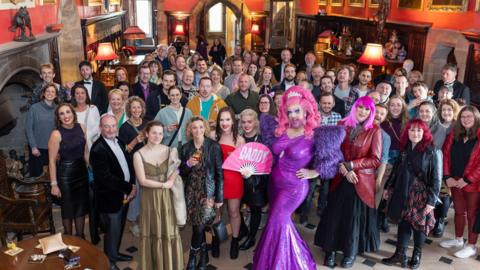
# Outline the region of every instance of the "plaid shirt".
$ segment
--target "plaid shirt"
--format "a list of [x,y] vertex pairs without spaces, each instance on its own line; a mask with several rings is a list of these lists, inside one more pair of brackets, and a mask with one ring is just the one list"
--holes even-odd
[[[357,88],[350,86],[349,93],[348,97],[342,99],[345,103],[345,115],[348,115],[354,103],[359,97],[359,93],[357,89]],[[334,89],[335,90],[338,86]],[[334,92],[335,94],[335,91]]]
[[321,119],[321,126],[335,126],[342,118],[340,114],[336,112],[332,111],[331,111],[329,115],[324,115],[322,112]]

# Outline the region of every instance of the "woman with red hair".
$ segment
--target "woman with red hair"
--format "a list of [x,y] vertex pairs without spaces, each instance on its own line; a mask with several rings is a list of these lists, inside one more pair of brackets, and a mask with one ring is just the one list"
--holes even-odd
[[[437,201],[441,184],[442,164],[442,156],[440,150],[434,147],[432,135],[427,125],[420,118],[408,122],[401,136],[401,154],[385,186],[383,197],[388,201],[387,216],[394,222],[398,224],[396,252],[389,258],[382,259],[383,264],[390,265],[400,263],[403,269],[407,264],[410,269],[417,269],[420,265],[422,250],[426,237],[434,227],[435,219],[433,210]],[[406,253],[412,231],[413,231],[414,248],[412,257],[409,262]]]
[[380,237],[376,222],[377,218],[375,202],[376,170],[380,163],[382,147],[382,135],[381,130],[378,126],[373,124],[375,113],[375,106],[373,100],[367,95],[356,100],[348,116],[338,124],[346,128],[346,135],[341,146],[345,161],[339,164],[337,173],[331,185],[329,199],[318,226],[315,237],[315,244],[326,252],[324,265],[333,268],[335,264],[336,251],[343,251],[343,258],[341,264],[342,268],[351,268],[358,253],[377,251],[380,244]]
[[[460,112],[458,118],[453,127],[452,131],[448,136],[443,147],[443,178],[446,184],[451,190],[455,213],[454,219],[455,227],[455,239],[442,241],[439,245],[445,248],[460,247],[465,246],[460,250],[454,253],[454,256],[461,258],[467,258],[476,254],[477,250],[475,246],[478,239],[478,234],[473,231],[473,226],[475,221],[475,217],[480,205],[480,147],[478,142],[480,137],[480,114],[477,108],[470,106],[465,106]],[[463,233],[466,223],[468,224],[468,244],[464,246]]]

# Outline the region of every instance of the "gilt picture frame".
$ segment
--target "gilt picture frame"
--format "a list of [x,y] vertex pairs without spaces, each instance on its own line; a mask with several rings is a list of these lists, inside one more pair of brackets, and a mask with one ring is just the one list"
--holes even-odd
[[407,9],[422,10],[423,8],[423,0],[398,0],[397,5],[398,8],[401,9]]
[[35,0],[0,0],[0,10],[8,9],[12,9],[16,10],[21,9],[19,8],[25,6],[28,8],[35,7]]
[[330,6],[337,7],[342,7],[343,5],[343,0],[330,0]]
[[[426,8],[430,11],[443,12],[463,12],[467,11],[468,5],[468,0],[429,0],[428,7]],[[477,7],[478,5],[478,0],[477,2]]]
[[368,0],[368,7],[371,8],[378,8],[379,6],[379,0]]
[[352,7],[365,7],[365,0],[346,0],[348,1],[348,5]]

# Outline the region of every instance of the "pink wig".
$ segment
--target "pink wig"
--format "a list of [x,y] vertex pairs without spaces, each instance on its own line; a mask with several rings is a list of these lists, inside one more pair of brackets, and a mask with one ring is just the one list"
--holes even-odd
[[306,122],[304,128],[304,133],[307,138],[312,138],[314,132],[312,131],[320,124],[320,114],[318,111],[317,104],[312,94],[308,91],[299,86],[293,86],[286,91],[283,96],[279,107],[277,115],[278,121],[278,125],[275,131],[275,135],[278,137],[282,136],[286,131],[289,126],[287,111],[289,106],[296,104],[300,105],[306,113]]
[[366,96],[357,99],[353,105],[350,112],[348,116],[344,118],[344,122],[345,126],[350,127],[356,127],[358,123],[358,121],[356,117],[356,111],[359,106],[362,106],[369,109],[370,113],[368,117],[363,124],[364,129],[369,129],[373,127],[373,124],[375,116],[375,105],[373,101],[370,97]]

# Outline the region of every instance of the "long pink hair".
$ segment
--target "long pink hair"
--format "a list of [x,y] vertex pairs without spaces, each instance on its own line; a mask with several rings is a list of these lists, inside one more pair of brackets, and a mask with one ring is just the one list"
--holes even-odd
[[356,127],[358,123],[358,121],[356,117],[356,109],[360,106],[370,109],[370,113],[368,117],[365,121],[362,127],[366,130],[372,128],[375,116],[375,105],[373,101],[370,97],[366,96],[357,99],[353,105],[350,112],[348,116],[344,118],[344,125],[348,127]]
[[321,118],[320,114],[318,111],[317,104],[312,94],[308,91],[299,86],[293,86],[286,91],[283,96],[277,113],[278,125],[275,131],[275,135],[278,137],[282,136],[286,131],[289,126],[287,111],[289,106],[296,104],[300,105],[306,113],[306,120],[304,128],[304,133],[307,138],[312,138],[314,132],[312,131],[319,125]]

